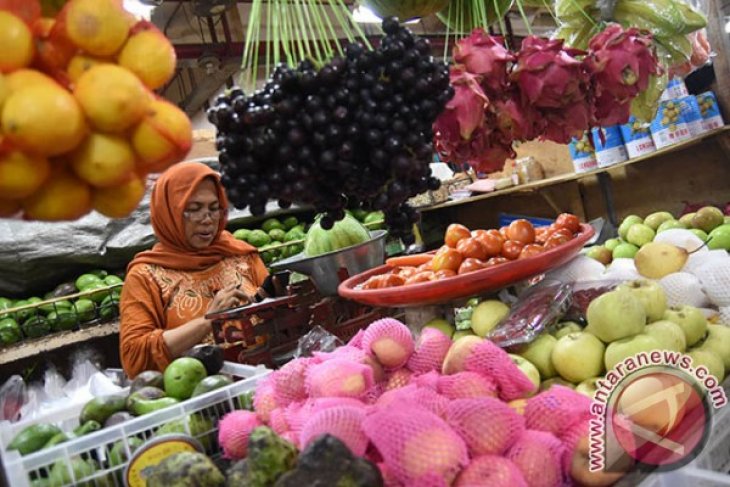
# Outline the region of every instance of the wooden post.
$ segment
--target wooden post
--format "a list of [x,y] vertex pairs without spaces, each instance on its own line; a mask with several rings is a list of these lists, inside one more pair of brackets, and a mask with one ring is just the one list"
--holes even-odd
[[[716,55],[713,59],[713,64],[716,80],[714,89],[722,113],[727,123],[730,118],[730,35],[725,30],[726,18],[730,13],[730,0],[708,0],[708,21],[707,30],[709,43]],[[730,137],[719,137],[718,141],[726,153],[730,154]]]

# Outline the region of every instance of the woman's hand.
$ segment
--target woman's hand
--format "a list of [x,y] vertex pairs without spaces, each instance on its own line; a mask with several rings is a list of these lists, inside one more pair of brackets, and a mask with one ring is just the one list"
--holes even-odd
[[250,298],[248,295],[235,285],[231,285],[221,290],[215,295],[208,308],[208,313],[229,309],[242,304],[246,304],[250,302]]

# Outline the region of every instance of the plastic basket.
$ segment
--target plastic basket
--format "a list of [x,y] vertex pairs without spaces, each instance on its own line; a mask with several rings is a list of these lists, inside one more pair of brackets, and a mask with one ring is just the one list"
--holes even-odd
[[[49,476],[51,470],[58,461],[65,462],[71,483],[54,484],[54,487],[83,485],[90,487],[124,486],[122,479],[126,463],[110,466],[110,454],[115,445],[121,441],[128,458],[130,451],[130,438],[136,437],[143,441],[150,439],[160,427],[180,419],[185,433],[198,440],[205,449],[205,453],[212,458],[221,457],[217,439],[217,421],[227,413],[235,409],[242,409],[244,404],[243,394],[253,390],[258,382],[270,373],[269,369],[226,362],[220,373],[228,374],[240,380],[230,385],[182,402],[178,404],[84,436],[23,457],[16,451],[7,451],[6,446],[18,431],[39,421],[22,422],[0,429],[0,443],[6,477],[11,487],[30,487],[35,479]],[[94,460],[99,467],[93,474],[82,478],[75,478],[70,467],[72,459]],[[73,415],[77,416],[79,411],[77,407],[58,413],[58,421],[62,422]],[[190,430],[190,423],[196,424],[195,431]],[[195,418],[192,423],[189,418]]]

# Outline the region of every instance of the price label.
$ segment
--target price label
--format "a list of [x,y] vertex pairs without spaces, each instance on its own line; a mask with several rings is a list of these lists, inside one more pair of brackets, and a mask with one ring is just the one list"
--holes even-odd
[[166,435],[147,442],[134,453],[127,466],[125,473],[125,486],[130,487],[146,487],[146,479],[153,468],[172,455],[183,452],[205,452],[201,444],[195,439],[186,435],[179,435]]

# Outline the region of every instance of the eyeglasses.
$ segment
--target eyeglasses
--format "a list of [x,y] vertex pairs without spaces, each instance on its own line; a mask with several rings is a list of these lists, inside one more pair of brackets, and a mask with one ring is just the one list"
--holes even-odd
[[188,220],[192,222],[197,223],[204,221],[208,216],[213,220],[219,220],[227,211],[221,208],[214,210],[210,210],[202,209],[193,211],[187,210],[183,212],[184,217]]

